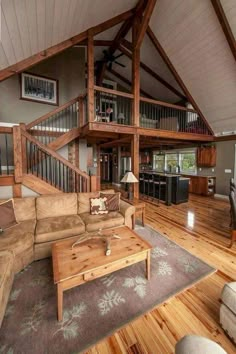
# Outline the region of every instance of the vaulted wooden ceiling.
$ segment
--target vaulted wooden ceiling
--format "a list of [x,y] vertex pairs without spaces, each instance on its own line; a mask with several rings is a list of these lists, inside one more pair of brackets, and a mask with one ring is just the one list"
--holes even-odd
[[[158,0],[155,7],[150,20],[150,27],[166,53],[187,88],[211,126],[215,133],[236,131],[236,65],[234,56],[211,1],[201,0]],[[0,48],[0,70],[5,68],[63,41],[136,6],[138,0],[2,0],[2,26]],[[184,94],[174,77],[146,34],[141,49],[141,60],[144,65],[140,70],[141,74],[141,86],[143,91],[155,98],[170,102],[178,102],[181,98],[160,82],[144,69],[146,65],[183,96]],[[233,46],[235,46],[236,30],[236,0],[220,0],[221,4],[233,35]],[[131,60],[125,55],[118,60],[127,66],[123,68],[115,64],[112,69],[131,82]],[[113,40],[122,24],[120,24],[98,35],[95,39]],[[102,58],[102,50],[106,47],[97,47],[95,51],[95,60]],[[116,77],[117,81],[128,87],[127,83]],[[131,37],[130,31],[124,37],[129,41]],[[111,78],[115,78],[114,74],[106,72]],[[117,49],[115,54],[120,53]],[[219,4],[219,0],[215,0]]]

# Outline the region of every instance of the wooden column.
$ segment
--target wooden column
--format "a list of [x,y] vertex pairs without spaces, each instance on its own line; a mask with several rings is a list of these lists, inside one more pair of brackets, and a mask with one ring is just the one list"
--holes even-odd
[[133,45],[132,60],[132,91],[134,95],[133,104],[133,110],[132,115],[133,121],[133,125],[138,126],[139,126],[139,114],[140,94],[140,50],[139,48],[135,48],[136,39],[138,32],[139,23],[139,19],[135,18],[134,20],[132,36]]
[[85,123],[85,119],[84,114],[85,114],[84,109],[84,98],[82,97],[80,97],[78,103],[78,108],[79,112],[78,117],[78,127],[82,127]]
[[[27,173],[27,153],[26,138],[22,135],[21,134],[21,138],[22,154],[22,174]],[[20,123],[20,126],[21,130],[26,131],[26,125],[24,123]]]
[[[134,134],[131,141],[131,153],[132,167],[132,171],[136,178],[139,180],[139,136],[138,134]],[[134,198],[139,198],[139,183],[135,183],[133,184]]]
[[[132,36],[133,45],[132,60],[132,90],[134,95],[133,104],[133,110],[132,114],[133,118],[133,125],[139,126],[139,116],[140,94],[140,49],[135,47],[136,40],[138,32],[140,22],[137,16],[134,20]],[[139,181],[139,135],[135,134],[132,138],[131,145],[131,149],[132,171],[133,173]],[[139,183],[134,183],[133,188],[134,194],[134,198],[139,198]]]
[[13,129],[13,141],[14,161],[14,165],[15,169],[14,170],[15,182],[17,183],[21,183],[22,181],[22,177],[23,173],[22,169],[23,165],[22,156],[22,146],[21,131],[21,127],[19,126],[14,126]]
[[97,174],[96,172],[97,180],[97,190],[101,190],[101,172],[100,157],[100,146],[98,145],[96,145],[97,153]]
[[87,58],[87,100],[88,110],[87,108],[88,114],[88,122],[90,122],[94,121],[94,48],[93,33],[90,29],[88,32]]

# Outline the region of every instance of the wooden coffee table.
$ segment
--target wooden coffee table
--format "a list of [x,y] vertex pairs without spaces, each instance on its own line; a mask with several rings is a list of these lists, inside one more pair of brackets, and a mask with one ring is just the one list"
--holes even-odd
[[87,241],[72,248],[73,243],[80,238],[79,236],[68,239],[64,241],[60,241],[53,244],[52,251],[54,282],[57,286],[58,320],[61,321],[63,316],[63,292],[67,290],[92,280],[139,262],[146,259],[146,274],[148,281],[150,278],[150,253],[152,246],[140,237],[132,230],[125,226],[121,227],[102,231],[104,235],[118,234],[121,238],[111,240],[111,256],[105,256],[105,243],[103,240],[93,239]]

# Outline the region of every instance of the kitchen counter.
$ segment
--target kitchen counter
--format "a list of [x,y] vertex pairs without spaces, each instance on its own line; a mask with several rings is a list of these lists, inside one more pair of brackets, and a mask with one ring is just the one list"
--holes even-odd
[[[146,170],[141,172],[140,173],[141,180],[140,183],[140,192],[151,197],[157,198],[157,197],[166,202],[166,205],[171,205],[171,203],[179,204],[188,201],[188,190],[189,182],[190,178],[183,176],[179,174],[161,173],[153,170]],[[156,196],[156,194],[153,190],[153,180],[151,176],[160,176],[162,183],[158,185],[158,180],[155,184],[157,189],[160,188],[159,196]],[[143,174],[150,175],[150,178],[143,177]]]

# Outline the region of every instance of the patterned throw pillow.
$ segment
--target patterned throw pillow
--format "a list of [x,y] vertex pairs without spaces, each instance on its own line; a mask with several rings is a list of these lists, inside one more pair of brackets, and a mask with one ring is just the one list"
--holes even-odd
[[118,193],[106,194],[105,192],[105,194],[101,192],[100,195],[102,197],[106,197],[107,199],[107,207],[108,211],[119,211],[120,209],[120,195],[119,191]]
[[3,231],[17,224],[14,211],[13,200],[9,200],[0,204],[0,229]]
[[107,214],[108,213],[107,204],[107,198],[105,197],[101,198],[102,197],[98,198],[90,198],[90,214],[93,215]]

